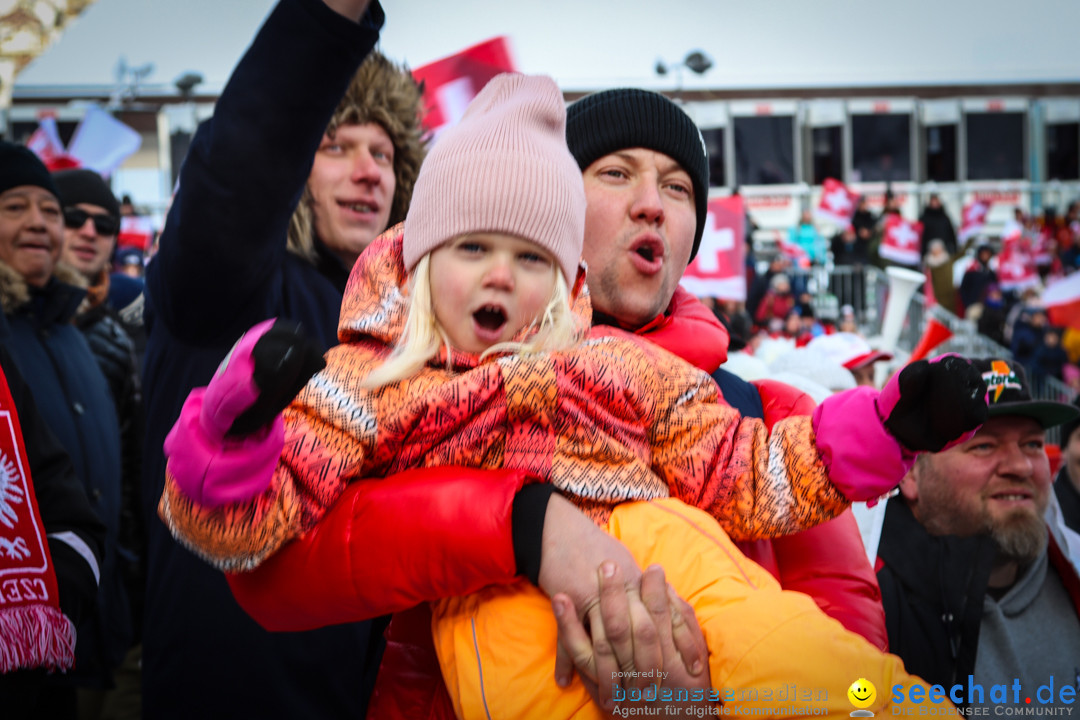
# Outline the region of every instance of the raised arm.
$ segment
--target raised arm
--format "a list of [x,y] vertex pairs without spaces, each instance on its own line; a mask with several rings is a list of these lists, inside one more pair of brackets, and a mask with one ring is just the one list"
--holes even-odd
[[273,10],[231,76],[216,105],[214,116],[199,127],[181,169],[177,191],[161,236],[159,254],[148,270],[147,285],[153,312],[180,338],[191,343],[229,342],[265,316],[281,286],[274,282],[285,257],[288,223],[301,194],[326,125],[355,72],[377,40],[383,16],[377,0],[360,23],[354,19],[363,2],[335,0],[351,17],[343,16],[319,0],[282,0]]

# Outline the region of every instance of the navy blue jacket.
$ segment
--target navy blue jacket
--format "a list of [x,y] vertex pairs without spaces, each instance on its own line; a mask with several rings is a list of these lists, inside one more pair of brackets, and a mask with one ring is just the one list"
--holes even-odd
[[[0,342],[10,355],[32,393],[42,419],[69,455],[94,510],[106,527],[97,612],[79,625],[75,669],[60,681],[91,687],[107,687],[111,682],[111,671],[122,659],[132,638],[130,608],[118,569],[117,551],[121,511],[121,451],[118,419],[109,386],[81,332],[71,323],[86,291],[51,278],[43,288],[29,288],[6,265],[0,279],[7,299],[0,323]],[[13,290],[20,300],[10,300]]]
[[234,341],[253,324],[272,316],[299,321],[328,347],[334,343],[343,289],[314,266],[286,251],[286,232],[324,130],[356,70],[376,42],[383,13],[376,2],[360,26],[335,14],[318,0],[280,0],[237,67],[216,105],[214,117],[199,127],[181,171],[178,190],[146,279],[148,340],[144,369],[144,392],[147,416],[143,493],[149,545],[144,633],[143,695],[146,718],[363,718],[379,655],[367,649],[382,639],[367,622],[302,633],[274,634],[262,630],[234,601],[224,576],[176,543],[155,513],[164,483],[163,441],[191,388],[206,384]]

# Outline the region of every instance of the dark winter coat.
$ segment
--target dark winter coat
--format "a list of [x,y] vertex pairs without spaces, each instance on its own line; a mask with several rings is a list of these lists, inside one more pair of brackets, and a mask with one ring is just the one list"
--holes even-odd
[[[285,234],[327,123],[360,63],[376,42],[382,13],[376,2],[368,12],[378,23],[356,24],[338,15],[318,0],[282,0],[273,10],[220,96],[213,117],[198,129],[180,173],[178,190],[160,241],[160,250],[147,269],[145,322],[148,332],[143,384],[147,417],[142,501],[149,539],[143,674],[144,714],[154,718],[362,718],[379,658],[367,648],[380,639],[365,622],[302,633],[271,633],[264,630],[235,603],[224,576],[174,541],[155,513],[164,485],[163,441],[191,388],[206,384],[234,341],[253,324],[273,316],[294,319],[327,347],[336,343],[336,326],[343,290],[311,264],[286,250]],[[276,148],[253,163],[251,147]],[[284,45],[298,62],[283,63],[280,59]]]
[[935,239],[943,241],[946,250],[949,255],[956,253],[958,248],[957,237],[953,223],[943,207],[926,207],[918,220],[923,226],[921,238],[921,255],[925,257],[930,242]]
[[129,602],[118,571],[118,544],[121,502],[121,461],[119,423],[109,387],[83,336],[71,323],[86,291],[52,277],[43,288],[32,288],[10,267],[0,263],[0,297],[5,319],[0,329],[0,343],[11,355],[31,391],[43,419],[69,455],[94,510],[107,527],[97,613],[78,628],[77,667],[62,681],[100,688],[111,682],[111,670],[119,663],[130,644],[132,633]]
[[[869,242],[876,232],[878,223],[878,219],[873,213],[868,210],[858,210],[853,214],[852,221],[852,226],[856,232],[856,237]],[[863,235],[862,230],[866,230],[864,238]]]
[[119,537],[120,568],[127,586],[128,596],[133,608],[133,631],[136,636],[140,634],[142,598],[145,575],[142,564],[145,559],[145,527],[141,510],[141,484],[143,441],[145,419],[142,404],[140,375],[135,353],[135,345],[109,301],[105,300],[96,306],[81,312],[75,317],[75,324],[82,332],[110,387],[120,425],[122,468],[122,498]]
[[976,259],[962,277],[959,293],[960,302],[965,311],[973,305],[982,302],[985,298],[987,290],[991,284],[997,281],[996,273],[988,266],[982,264]]
[[[996,550],[989,534],[966,538],[930,535],[914,516],[905,501],[898,499],[888,503],[878,551],[878,576],[886,618],[890,652],[901,658],[907,671],[923,678],[927,683],[949,687],[958,683],[966,685],[969,675],[974,674],[988,585]],[[1058,573],[1071,598],[1073,608],[1080,614],[1080,576],[1051,531],[1047,547],[1049,571]]]
[[860,266],[869,264],[869,253],[870,243],[857,237],[851,242],[846,242],[842,233],[838,233],[831,241],[831,249],[834,264],[838,266]]
[[878,551],[879,566],[878,577],[886,619],[890,651],[902,658],[906,669],[930,683],[950,687],[974,672],[983,603],[995,551],[989,536],[962,538],[950,536],[931,536],[920,524],[904,501],[897,499],[888,503]]

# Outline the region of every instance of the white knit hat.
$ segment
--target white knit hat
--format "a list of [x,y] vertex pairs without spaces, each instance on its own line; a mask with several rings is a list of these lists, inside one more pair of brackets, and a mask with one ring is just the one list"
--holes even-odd
[[583,243],[586,204],[581,171],[567,147],[565,136],[566,112],[561,93],[551,77],[502,74],[492,79],[470,104],[458,125],[442,133],[420,168],[404,228],[403,259],[409,271],[425,255],[451,239],[473,232],[500,232],[533,241],[553,254],[571,287],[575,281]]

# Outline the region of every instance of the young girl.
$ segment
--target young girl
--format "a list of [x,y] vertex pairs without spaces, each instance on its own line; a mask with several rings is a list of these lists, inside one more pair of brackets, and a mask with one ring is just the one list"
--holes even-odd
[[[166,444],[170,475],[158,511],[180,541],[223,570],[255,567],[291,538],[314,526],[348,483],[421,466],[519,467],[556,486],[605,526],[617,502],[678,497],[719,520],[727,535],[704,514],[691,514],[692,532],[676,536],[655,531],[671,519],[611,530],[625,540],[642,564],[662,562],[675,589],[694,605],[712,653],[712,682],[718,687],[779,686],[799,678],[828,686],[826,706],[845,715],[851,710],[843,694],[854,679],[865,676],[882,689],[879,708],[889,702],[884,688],[912,682],[898,662],[824,617],[806,597],[781,592],[767,574],[738,560],[730,540],[773,536],[810,527],[841,512],[851,500],[878,498],[898,483],[909,454],[884,427],[911,402],[907,396],[856,392],[830,400],[812,417],[785,418],[767,435],[763,424],[719,403],[716,386],[707,375],[644,340],[611,328],[588,330],[589,309],[579,265],[586,207],[580,171],[564,144],[565,112],[558,88],[547,78],[498,76],[473,101],[459,125],[443,134],[422,167],[404,229],[394,229],[370,245],[353,270],[342,308],[338,345],[275,426],[236,440],[225,433],[260,394],[251,374],[267,322],[245,335],[207,389],[194,391]],[[440,662],[459,717],[563,717],[594,711],[581,684],[559,691],[549,679],[555,636],[548,601],[532,587],[522,584],[438,602],[433,623]],[[816,447],[815,434],[849,427],[855,447],[849,457]],[[828,641],[834,664],[813,656]]]

